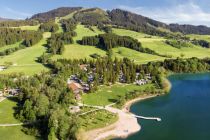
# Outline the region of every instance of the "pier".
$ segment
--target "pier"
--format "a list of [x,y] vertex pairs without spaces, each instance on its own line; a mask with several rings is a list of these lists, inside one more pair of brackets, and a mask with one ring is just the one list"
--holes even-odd
[[151,120],[155,120],[159,122],[160,120],[161,122],[161,118],[155,117],[147,117],[135,115],[133,113],[133,116],[140,119]]

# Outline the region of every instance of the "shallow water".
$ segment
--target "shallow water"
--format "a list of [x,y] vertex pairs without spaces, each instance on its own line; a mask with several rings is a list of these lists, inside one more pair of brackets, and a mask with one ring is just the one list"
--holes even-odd
[[[174,75],[169,78],[172,84],[172,88],[169,94],[151,99],[146,100],[135,104],[131,107],[131,112],[132,112],[138,115],[157,117],[161,118],[163,122],[159,122],[148,120],[139,120],[139,122],[142,127],[141,131],[133,135],[129,136],[126,140],[188,140],[210,140],[210,74],[186,74],[182,75]],[[120,139],[114,139],[117,140],[122,140]]]

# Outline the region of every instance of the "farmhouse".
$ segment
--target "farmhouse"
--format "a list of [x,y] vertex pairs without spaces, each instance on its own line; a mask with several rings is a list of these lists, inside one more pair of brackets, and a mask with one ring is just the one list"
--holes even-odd
[[82,99],[81,98],[80,92],[81,94],[83,92],[83,88],[80,84],[75,82],[76,81],[70,81],[68,84],[68,88],[72,90],[75,95],[75,98],[78,100]]
[[80,69],[84,71],[87,71],[88,70],[87,67],[89,65],[85,64],[81,64],[80,66],[79,64]]

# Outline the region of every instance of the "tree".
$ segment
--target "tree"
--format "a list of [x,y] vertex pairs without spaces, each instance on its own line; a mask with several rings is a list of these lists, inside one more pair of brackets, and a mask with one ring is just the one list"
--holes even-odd
[[49,101],[47,96],[42,94],[38,97],[36,104],[35,103],[35,108],[37,112],[37,115],[41,117],[42,116],[44,116],[48,113],[49,109],[48,110],[49,106]]

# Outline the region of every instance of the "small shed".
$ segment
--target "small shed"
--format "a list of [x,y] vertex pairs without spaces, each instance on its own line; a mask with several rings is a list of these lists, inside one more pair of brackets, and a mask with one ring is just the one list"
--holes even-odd
[[79,106],[70,106],[69,108],[69,112],[73,114],[76,113],[80,112],[81,110]]

